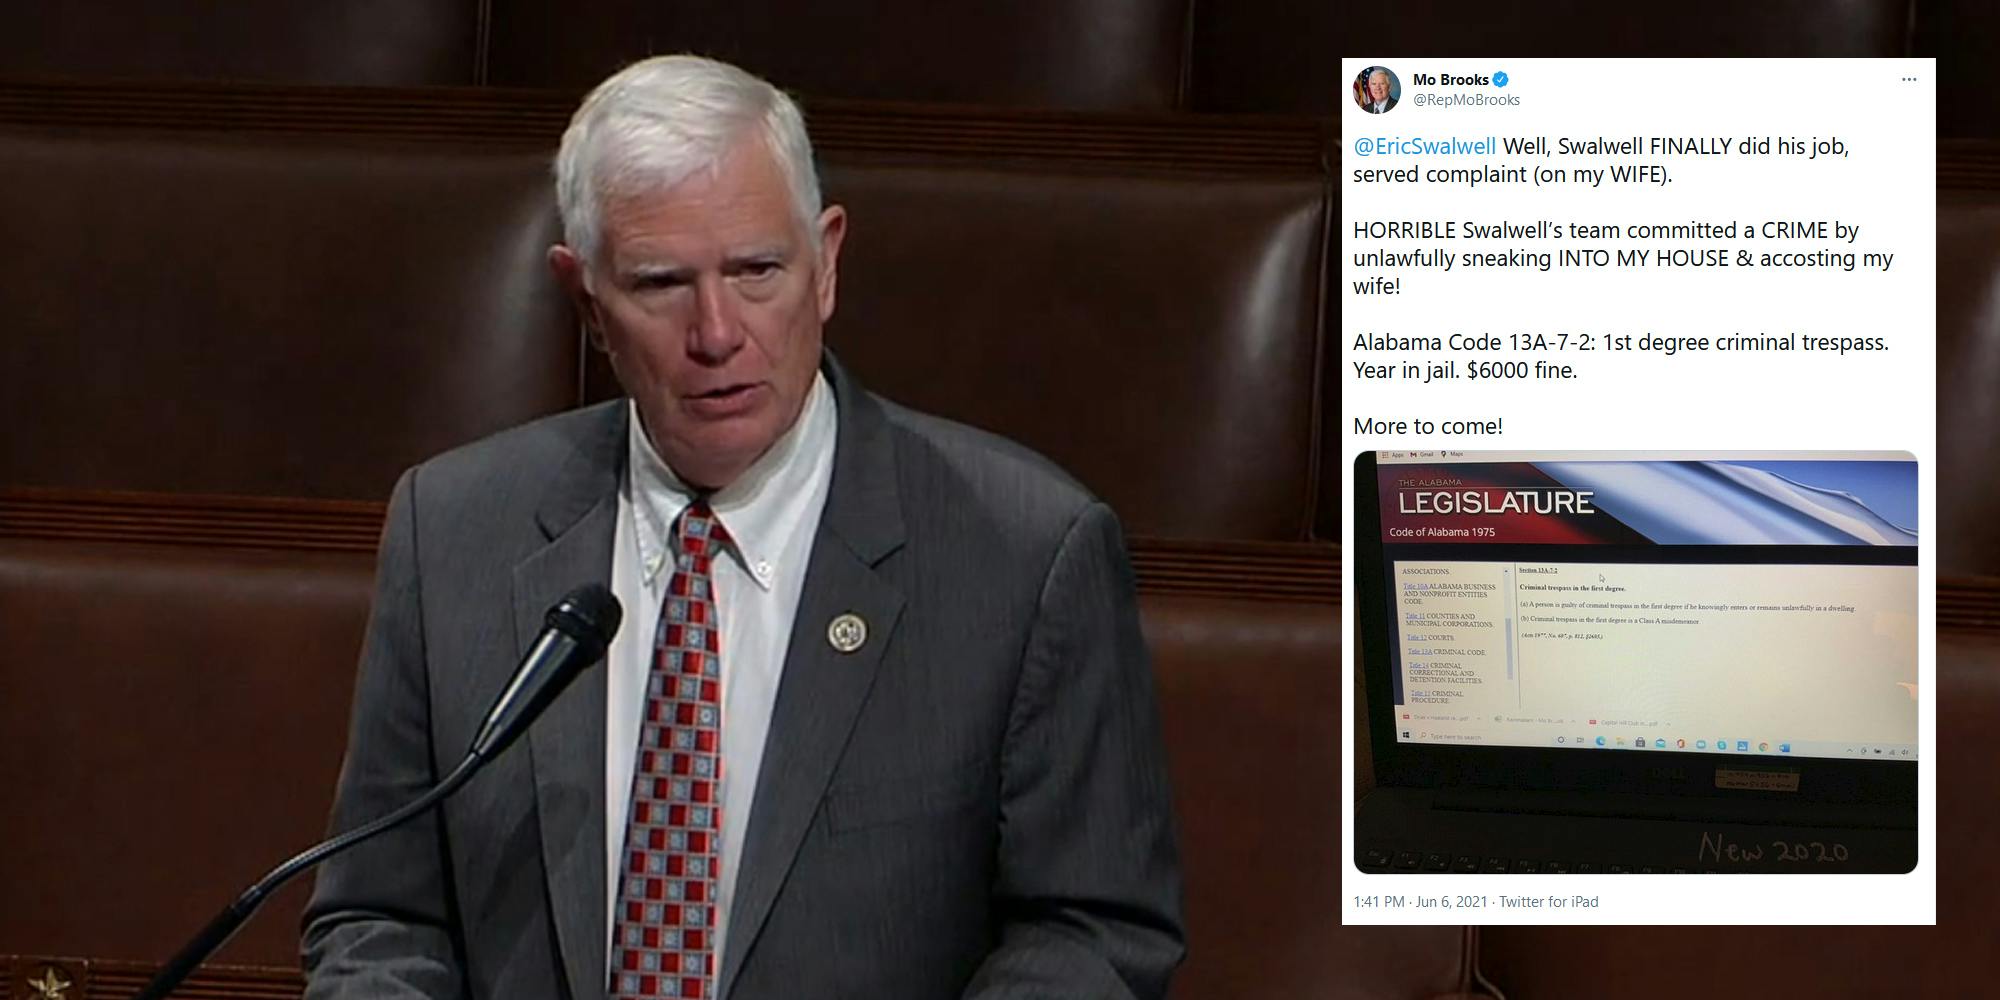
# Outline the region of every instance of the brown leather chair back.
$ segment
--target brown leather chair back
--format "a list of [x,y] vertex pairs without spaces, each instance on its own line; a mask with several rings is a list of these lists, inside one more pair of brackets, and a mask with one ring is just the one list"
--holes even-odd
[[1996,500],[2000,500],[2000,475],[1992,447],[1992,429],[2000,426],[2000,191],[1940,191],[1937,222],[1938,276],[1937,322],[1939,454],[1938,529],[1939,572],[1950,575],[2000,575],[2000,519],[1995,518]]
[[480,4],[456,0],[205,0],[65,0],[59,3],[11,3],[0,5],[0,75],[231,80],[354,85],[465,85],[474,83]]
[[[352,680],[372,590],[372,556],[364,553],[219,549],[129,542],[34,541],[0,538],[0,629],[8,648],[0,682],[0,776],[8,815],[0,868],[0,951],[163,960],[263,872],[324,835],[329,798],[344,744]],[[221,954],[220,961],[295,967],[302,886],[286,891]]]
[[587,4],[523,3],[496,5],[491,26],[488,81],[503,86],[588,87],[626,63],[654,54],[694,52],[740,63],[794,92],[811,96],[1092,110],[1166,110],[1175,107],[1180,91],[1186,0],[1030,0],[1014,3],[940,4],[916,0],[882,0],[862,6],[745,0],[732,3],[664,4],[625,0]]
[[1322,250],[1328,207],[1320,177],[1169,175],[1040,167],[1014,170],[924,164],[832,162],[826,170],[828,190],[852,212],[837,313],[828,340],[871,386],[896,399],[1007,435],[1047,454],[1108,500],[1135,535],[1272,540],[1303,539],[1311,517]]
[[[1544,0],[1531,10],[1470,0],[1425,0],[1356,4],[1318,4],[1279,0],[1194,4],[1189,109],[1204,111],[1337,114],[1351,104],[1351,80],[1341,79],[1341,53],[1368,52],[1480,57],[1503,52],[1517,57],[1826,56],[1868,57],[1905,55],[1912,6],[1903,0],[1862,0],[1834,5],[1810,0],[1776,0],[1746,5],[1723,0],[1696,0],[1663,7],[1578,0]],[[1726,81],[1715,82],[1717,100],[1726,93]]]
[[0,454],[0,485],[382,499],[404,467],[432,453],[575,403],[579,378],[577,341],[568,308],[542,261],[556,233],[544,148],[396,144],[374,136],[247,137],[203,129],[0,126],[0,211],[17,237],[0,246],[0,307],[10,331],[0,342],[0,398],[18,428]]

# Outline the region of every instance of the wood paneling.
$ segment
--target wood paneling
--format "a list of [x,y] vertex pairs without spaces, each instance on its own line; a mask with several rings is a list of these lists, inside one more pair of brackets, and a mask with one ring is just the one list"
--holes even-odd
[[[381,503],[255,497],[70,491],[15,488],[0,490],[0,537],[303,551],[373,553],[387,508]],[[1134,537],[1131,541],[1131,557],[1141,592],[1336,604],[1339,596],[1339,548],[1326,544],[1259,543]]]
[[[373,553],[386,507],[380,503],[271,498],[17,489],[0,489],[0,537],[363,553]],[[1132,560],[1141,592],[1296,601],[1336,605],[1340,599],[1339,546],[1329,543],[1268,543],[1166,539],[1141,536],[1130,539]],[[1938,580],[1937,611],[1940,629],[2000,632],[2000,578],[1949,576]]]
[[[491,88],[356,88],[196,83],[12,82],[0,83],[0,126],[91,127],[218,130],[251,135],[333,135],[432,144],[494,143],[554,149],[581,96],[580,92]],[[1179,116],[1163,114],[1096,114],[878,102],[819,100],[804,104],[816,148],[821,154],[914,153],[992,160],[1097,162],[1127,170],[1320,174],[1333,136],[1329,120],[1275,116]]]
[[250,497],[25,489],[0,490],[0,537],[316,551],[373,553],[386,510],[384,503]]
[[1939,629],[1961,632],[2000,632],[2000,579],[1985,577],[1940,577],[1937,584],[1937,620]]
[[[159,967],[153,964],[129,961],[0,955],[0,967],[8,973],[0,983],[0,1000],[128,1000],[148,983]],[[210,966],[197,970],[173,996],[187,1000],[293,1000],[303,993],[303,976],[294,969],[238,966]],[[31,984],[37,981],[71,984],[58,992],[45,992]],[[53,968],[55,980],[44,979]]]
[[1941,189],[2000,191],[2000,140],[1940,140],[1937,155],[1937,186]]

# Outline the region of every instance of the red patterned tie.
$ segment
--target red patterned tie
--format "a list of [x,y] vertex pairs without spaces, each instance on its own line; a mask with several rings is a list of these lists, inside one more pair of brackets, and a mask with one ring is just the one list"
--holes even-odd
[[613,949],[610,995],[614,1000],[661,997],[710,999],[715,995],[717,886],[721,860],[720,645],[711,569],[712,558],[728,544],[728,535],[704,500],[694,502],[676,523],[677,557],[662,605],[636,758]]

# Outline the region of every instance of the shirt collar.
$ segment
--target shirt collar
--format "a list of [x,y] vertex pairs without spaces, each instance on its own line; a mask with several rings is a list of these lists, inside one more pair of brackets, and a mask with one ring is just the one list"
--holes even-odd
[[[818,454],[834,447],[836,428],[835,405],[823,374],[816,373],[798,420],[736,481],[707,497],[711,507],[734,543],[728,548],[757,586],[770,591],[776,578],[782,542],[783,499],[808,489]],[[642,581],[651,587],[662,570],[671,565],[672,526],[683,510],[694,501],[696,493],[660,458],[646,434],[635,401],[628,401],[628,481]]]

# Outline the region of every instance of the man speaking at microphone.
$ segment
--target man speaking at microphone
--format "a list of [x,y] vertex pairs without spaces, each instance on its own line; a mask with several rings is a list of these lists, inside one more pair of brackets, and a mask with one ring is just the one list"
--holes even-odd
[[1006,441],[872,397],[822,347],[822,324],[833,314],[845,211],[822,203],[801,115],[781,92],[730,65],[671,56],[630,66],[596,88],[573,117],[556,162],[564,238],[548,260],[630,398],[551,417],[440,456],[404,474],[392,497],[333,826],[344,831],[415,798],[453,765],[555,599],[582,581],[607,582],[626,610],[603,669],[585,672],[514,747],[431,815],[327,865],[307,910],[303,945],[309,997],[840,998],[1161,998],[1183,951],[1179,879],[1152,683],[1120,530],[1110,511],[1042,458]]

